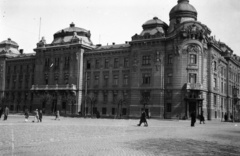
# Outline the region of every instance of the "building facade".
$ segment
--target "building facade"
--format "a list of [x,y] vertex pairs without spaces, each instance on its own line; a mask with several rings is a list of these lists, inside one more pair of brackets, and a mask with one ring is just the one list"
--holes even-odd
[[139,116],[143,107],[151,117],[160,118],[178,118],[182,119],[189,118],[191,112],[195,111],[197,115],[203,111],[205,117],[209,119],[222,118],[226,114],[228,118],[232,116],[237,117],[239,109],[240,65],[240,57],[234,54],[232,50],[225,43],[218,41],[211,35],[211,31],[208,27],[197,20],[197,10],[186,0],[178,0],[178,4],[172,8],[169,14],[171,23],[168,25],[156,17],[145,22],[142,26],[142,32],[132,36],[132,40],[123,44],[101,45],[93,45],[90,31],[77,27],[72,23],[69,27],[56,32],[52,43],[47,44],[44,38],[38,43],[34,54],[25,54],[18,50],[18,45],[12,41],[8,44],[4,41],[0,43],[0,52],[1,74],[0,78],[2,103],[10,105],[11,111],[18,111],[26,108],[31,109],[39,108],[48,113],[58,110],[66,114],[76,114],[80,112],[84,115],[92,115],[98,112],[104,117],[121,117],[126,118]]

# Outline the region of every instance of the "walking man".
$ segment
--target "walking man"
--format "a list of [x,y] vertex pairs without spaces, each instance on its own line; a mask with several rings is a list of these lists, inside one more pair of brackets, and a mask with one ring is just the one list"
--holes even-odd
[[196,119],[196,115],[194,110],[191,114],[191,127],[194,127],[195,125]]
[[42,110],[39,110],[39,121],[42,122],[42,114],[43,116]]
[[205,113],[202,111],[200,117],[200,125],[203,121],[203,124],[205,124],[205,119],[203,114]]
[[144,123],[144,126],[148,126],[148,124],[146,118],[146,114],[144,109],[142,109],[142,112],[139,124],[137,125],[140,126],[141,126],[142,123]]
[[3,109],[4,108],[0,107],[0,120],[1,118],[1,117],[3,113]]
[[9,109],[6,105],[4,112],[4,120],[7,120],[9,112]]

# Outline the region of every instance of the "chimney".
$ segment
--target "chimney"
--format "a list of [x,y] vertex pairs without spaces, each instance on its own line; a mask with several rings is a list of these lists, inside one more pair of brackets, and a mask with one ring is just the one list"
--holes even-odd
[[128,41],[125,41],[125,44],[128,44]]
[[21,49],[19,50],[20,54],[23,54],[23,49]]
[[115,42],[113,42],[112,45],[115,45]]

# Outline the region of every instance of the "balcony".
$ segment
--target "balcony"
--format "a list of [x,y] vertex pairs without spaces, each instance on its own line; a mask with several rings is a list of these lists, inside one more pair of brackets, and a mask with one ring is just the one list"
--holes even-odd
[[203,90],[203,85],[199,83],[187,83],[186,88],[188,90]]
[[32,85],[31,91],[32,90],[36,91],[41,90],[76,90],[76,85],[73,84],[69,85],[70,84],[65,85],[61,85],[55,84],[57,85]]

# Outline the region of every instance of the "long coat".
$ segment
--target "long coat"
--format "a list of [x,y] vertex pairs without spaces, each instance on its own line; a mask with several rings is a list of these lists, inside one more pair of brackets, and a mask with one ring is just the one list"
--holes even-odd
[[8,116],[9,112],[9,108],[7,106],[4,111],[4,115],[7,116]]

